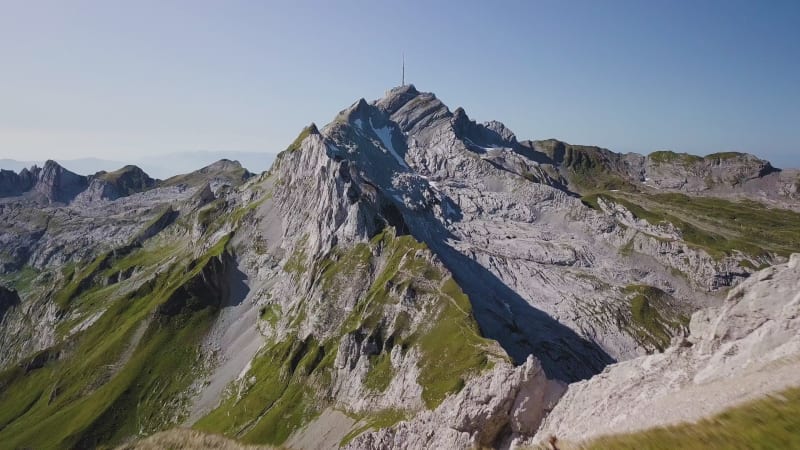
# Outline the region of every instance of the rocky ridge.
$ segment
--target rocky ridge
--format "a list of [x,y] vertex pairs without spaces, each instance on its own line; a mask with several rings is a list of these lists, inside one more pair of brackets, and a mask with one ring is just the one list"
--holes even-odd
[[[159,182],[130,167],[84,179],[87,187],[72,198],[57,188],[45,204],[20,187],[0,204],[3,281],[18,293],[19,302],[10,301],[0,329],[0,412],[13,419],[0,427],[0,438],[17,446],[88,446],[119,443],[177,425],[229,435],[250,443],[281,445],[302,442],[316,448],[422,448],[439,445],[508,447],[529,441],[569,383],[601,377],[607,365],[663,350],[689,326],[687,317],[699,308],[720,303],[725,290],[743,281],[762,264],[786,263],[796,217],[785,211],[775,217],[783,241],[737,241],[745,228],[709,235],[706,224],[673,211],[681,197],[660,198],[646,184],[647,158],[549,141],[519,141],[501,122],[475,123],[461,107],[452,111],[435,96],[404,85],[374,102],[359,100],[324,127],[307,126],[267,172],[255,177],[233,162],[223,160],[199,171]],[[48,186],[75,186],[74,178],[51,168]],[[732,166],[731,170],[761,181],[776,175]],[[67,423],[59,419],[77,409],[88,412]]]

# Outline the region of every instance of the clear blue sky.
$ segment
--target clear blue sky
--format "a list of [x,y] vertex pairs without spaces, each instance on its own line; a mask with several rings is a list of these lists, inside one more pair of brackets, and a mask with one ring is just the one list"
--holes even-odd
[[503,120],[521,139],[559,138],[573,143],[601,145],[615,150],[646,153],[661,148],[700,154],[731,150],[751,152],[772,160],[777,166],[800,166],[800,1],[586,1],[330,2],[70,1],[0,0],[0,156],[19,159],[97,157],[120,160],[127,156],[193,150],[280,151],[308,122],[327,123],[337,112],[359,98],[375,99],[400,81],[400,54],[406,52],[408,81],[441,97],[451,108],[463,106],[474,120]]

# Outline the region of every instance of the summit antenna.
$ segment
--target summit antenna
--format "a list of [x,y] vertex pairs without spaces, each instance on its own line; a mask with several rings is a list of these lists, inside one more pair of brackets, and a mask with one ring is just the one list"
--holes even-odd
[[402,55],[402,71],[401,86],[405,86],[404,77],[405,69],[404,52]]

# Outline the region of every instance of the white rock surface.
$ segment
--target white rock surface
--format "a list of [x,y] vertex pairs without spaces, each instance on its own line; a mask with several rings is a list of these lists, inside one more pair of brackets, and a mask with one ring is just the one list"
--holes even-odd
[[564,384],[547,379],[539,363],[531,357],[523,365],[516,367],[503,363],[474,380],[455,396],[448,397],[436,410],[420,412],[414,419],[383,430],[363,434],[352,441],[347,447],[351,449],[383,449],[394,448],[417,449],[444,448],[480,448],[505,445],[518,436],[528,436],[536,430],[543,417],[554,404],[563,391]]
[[609,366],[600,374],[588,380],[572,384],[537,433],[535,440],[543,440],[552,435],[562,440],[575,442],[600,435],[628,432],[658,426],[701,419],[744,401],[756,398],[792,386],[800,386],[800,258],[800,254],[794,254],[788,263],[762,270],[732,290],[723,305],[694,313],[691,323],[691,334],[686,342],[671,348],[663,354],[651,355]]

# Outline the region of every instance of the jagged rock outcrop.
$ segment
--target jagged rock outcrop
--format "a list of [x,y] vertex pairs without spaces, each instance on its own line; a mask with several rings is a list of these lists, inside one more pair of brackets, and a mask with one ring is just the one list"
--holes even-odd
[[456,395],[448,398],[435,411],[426,411],[418,415],[414,419],[384,430],[364,434],[352,441],[347,447],[352,449],[425,448],[483,448],[507,446],[517,438],[532,435],[563,392],[563,384],[547,379],[539,363],[531,357],[522,365],[515,368],[505,363],[479,378]]
[[69,203],[73,199],[88,186],[87,177],[81,176],[67,170],[54,161],[48,160],[42,168],[34,166],[30,169],[24,169],[18,174],[4,170],[0,174],[0,197],[9,197],[18,196],[30,192],[38,194],[47,202]]
[[800,254],[794,254],[788,263],[768,268],[758,272],[732,290],[723,305],[699,311],[693,315],[690,326],[691,334],[663,353],[626,361],[607,367],[604,372],[588,380],[573,384],[548,417],[537,435],[537,439],[544,440],[551,435],[566,441],[577,441],[605,434],[620,433],[704,418],[739,403],[800,384],[796,374],[800,364]]
[[82,202],[88,202],[104,200],[114,200],[153,188],[156,184],[156,180],[149,177],[143,170],[135,166],[129,165],[113,172],[99,172],[90,177],[89,185],[86,190],[82,192],[76,197],[75,201]]
[[618,154],[607,149],[591,146],[573,145],[553,139],[539,141],[527,141],[522,144],[536,152],[543,153],[575,190],[616,189],[634,186],[645,179],[645,158],[640,155],[631,153],[625,154]]
[[170,178],[160,183],[161,186],[181,186],[196,187],[208,184],[210,188],[215,194],[222,188],[239,186],[253,175],[248,171],[237,161],[223,159],[198,170],[187,174],[179,175]]
[[86,177],[81,176],[67,170],[54,161],[48,160],[39,174],[37,182],[33,189],[44,196],[48,201],[53,202],[68,203],[87,187],[88,183]]
[[524,141],[520,143],[527,156],[542,163],[547,173],[570,191],[582,193],[592,193],[598,190],[612,190],[617,189],[647,192],[679,192],[691,195],[703,195],[736,199],[748,199],[796,210],[796,181],[800,172],[795,169],[783,170],[775,168],[767,161],[746,153],[728,152],[710,154],[704,157],[669,151],[657,151],[645,156],[634,153],[622,154],[598,147],[570,144],[553,139],[538,141]]
[[33,171],[26,169],[22,169],[19,174],[9,170],[0,170],[0,197],[8,197],[20,195],[32,189],[36,182],[39,169],[34,166]]
[[711,190],[718,187],[729,188],[739,187],[750,181],[762,178],[776,171],[769,162],[748,154],[732,152],[710,154],[704,157],[675,153],[667,151],[660,151],[649,154],[647,158],[645,172],[645,181],[656,188],[695,192]]
[[157,182],[136,166],[126,166],[114,172],[102,172],[89,176],[78,175],[64,168],[54,161],[48,160],[42,168],[34,166],[30,169],[24,169],[18,174],[5,170],[0,171],[0,197],[14,197],[29,193],[35,198],[39,196],[47,203],[56,203],[67,204],[73,201],[77,201],[82,204],[104,200],[113,200],[155,187]]
[[216,309],[221,307],[230,295],[230,289],[228,273],[231,262],[231,257],[228,253],[224,253],[210,258],[202,266],[196,275],[183,284],[177,289],[162,303],[158,307],[155,312],[155,317],[159,319],[163,318],[167,319],[181,314],[189,316],[192,312],[209,308]]

